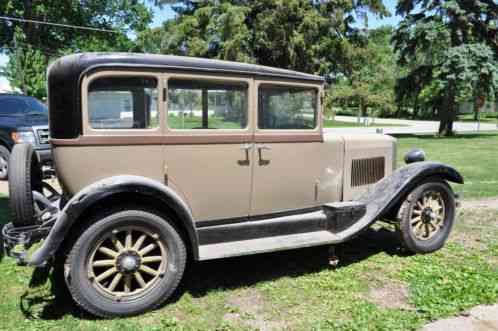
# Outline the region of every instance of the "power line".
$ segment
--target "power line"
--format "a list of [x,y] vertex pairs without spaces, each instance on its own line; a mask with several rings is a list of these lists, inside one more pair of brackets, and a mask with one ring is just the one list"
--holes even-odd
[[112,33],[120,33],[117,31],[112,30],[83,26],[81,26],[66,24],[50,22],[34,20],[14,17],[0,16],[0,19],[8,21],[14,21],[28,23],[32,23],[49,25],[61,27],[77,29],[103,32]]

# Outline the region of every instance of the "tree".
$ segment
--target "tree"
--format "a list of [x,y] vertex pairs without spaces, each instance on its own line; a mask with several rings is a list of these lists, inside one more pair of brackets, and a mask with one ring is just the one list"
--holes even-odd
[[[174,8],[178,14],[175,20],[167,23],[160,29],[146,32],[144,36],[139,36],[139,46],[145,51],[249,62],[319,74],[328,75],[342,70],[342,64],[348,61],[345,50],[351,37],[358,31],[352,27],[356,15],[370,11],[381,16],[389,14],[380,0],[353,1],[347,0],[321,1],[303,0],[204,0],[202,1],[162,1],[169,3],[175,3]],[[160,41],[158,47],[147,42],[149,36]]]
[[397,101],[401,103],[408,100],[416,102],[422,96],[436,108],[440,118],[439,135],[453,135],[453,124],[457,111],[457,102],[477,97],[494,98],[498,92],[498,36],[497,32],[498,20],[498,4],[493,0],[399,0],[396,12],[404,17],[393,37],[393,44],[399,55],[398,63],[408,68],[407,74],[399,79],[396,86]]
[[[44,88],[45,74],[48,63],[55,58],[68,53],[87,51],[128,51],[134,48],[134,43],[128,35],[145,30],[153,15],[141,0],[108,0],[68,1],[48,0],[44,1],[28,0],[5,0],[0,2],[0,12],[5,16],[23,19],[24,21],[0,20],[0,45],[2,52],[9,56],[9,62],[7,68],[7,78],[13,87],[18,87],[24,92],[41,98],[45,96],[46,92]],[[37,23],[32,20],[88,27],[94,29],[78,29]]]
[[351,45],[346,50],[347,57],[350,59],[346,67],[346,75],[342,75],[336,79],[336,84],[332,86],[329,92],[329,97],[332,103],[344,105],[353,105],[358,107],[359,115],[366,116],[368,109],[374,109],[378,115],[391,115],[394,111],[394,97],[393,92],[397,69],[395,61],[394,54],[389,42],[392,31],[392,27],[383,27],[373,30],[368,30],[356,37],[356,41],[352,41]]

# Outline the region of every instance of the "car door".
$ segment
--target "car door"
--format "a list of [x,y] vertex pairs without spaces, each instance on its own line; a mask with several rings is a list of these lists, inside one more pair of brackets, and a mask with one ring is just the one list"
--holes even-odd
[[249,110],[253,107],[251,99],[253,80],[244,78],[230,78],[218,76],[176,74],[167,76],[165,81],[167,102],[165,102],[167,123],[164,142],[165,169],[168,185],[180,194],[188,203],[197,222],[237,218],[247,218],[249,213],[252,171],[251,165],[253,149],[251,143],[253,136],[253,120]]
[[323,140],[321,133],[321,124],[319,120],[320,98],[320,85],[303,84],[275,81],[257,81],[256,86],[258,107],[254,143],[255,152],[253,166],[253,192],[251,200],[251,216],[263,215],[284,212],[299,211],[319,205],[319,194],[321,159]]

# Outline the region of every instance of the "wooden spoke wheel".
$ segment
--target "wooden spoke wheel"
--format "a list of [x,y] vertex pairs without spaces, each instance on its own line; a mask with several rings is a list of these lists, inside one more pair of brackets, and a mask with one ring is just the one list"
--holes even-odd
[[145,228],[133,227],[126,227],[119,229],[115,229],[96,245],[88,261],[89,279],[96,288],[107,295],[121,297],[135,295],[152,287],[165,274],[168,256],[166,244],[160,240],[159,235]]
[[64,264],[64,272],[66,283],[74,299],[82,308],[95,315],[106,318],[135,315],[155,308],[168,299],[177,287],[182,277],[186,263],[186,251],[185,244],[172,221],[165,217],[145,210],[138,209],[104,213],[88,220],[89,225],[78,237],[71,247]]
[[402,203],[398,213],[399,226],[402,244],[409,250],[414,253],[429,253],[440,249],[446,241],[449,235],[455,219],[455,210],[456,206],[453,192],[447,183],[438,178],[429,178],[427,181],[422,183],[411,192]]

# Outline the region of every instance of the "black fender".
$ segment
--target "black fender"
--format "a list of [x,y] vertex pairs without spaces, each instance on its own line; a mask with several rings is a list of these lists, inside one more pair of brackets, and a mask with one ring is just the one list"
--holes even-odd
[[172,209],[180,219],[189,237],[194,258],[198,259],[198,236],[192,215],[188,206],[181,198],[181,197],[170,188],[156,181],[141,176],[122,175],[107,178],[94,183],[84,188],[69,200],[61,211],[54,225],[40,248],[34,252],[28,264],[34,266],[40,266],[45,264],[55,254],[68,233],[80,215],[100,200],[107,198],[120,193],[136,193],[149,196],[162,202]]
[[425,161],[413,163],[400,168],[374,185],[372,188],[357,199],[359,201],[366,204],[367,208],[366,217],[372,222],[390,212],[392,208],[402,201],[411,191],[427,178],[439,178],[446,181],[463,184],[464,180],[461,174],[451,166],[436,162]]

